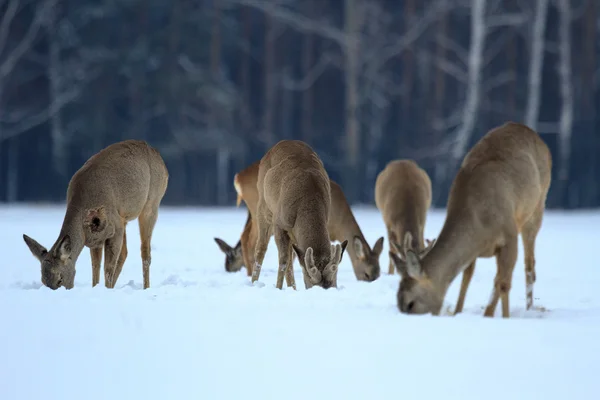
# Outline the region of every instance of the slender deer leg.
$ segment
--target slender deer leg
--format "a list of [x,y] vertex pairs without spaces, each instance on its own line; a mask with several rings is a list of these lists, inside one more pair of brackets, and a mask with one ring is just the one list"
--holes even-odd
[[474,272],[476,260],[473,260],[463,272],[462,274],[462,278],[459,296],[458,299],[454,314],[461,313],[463,309],[467,291],[472,277]]
[[502,318],[509,318],[509,297],[512,281],[512,276],[516,262],[518,253],[518,240],[517,235],[512,235],[506,238],[506,244],[496,253],[497,267],[497,274],[494,283],[494,288],[489,303],[484,312],[484,316],[489,317],[493,317],[499,298],[502,298]]
[[524,225],[521,233],[524,250],[526,285],[526,309],[528,310],[532,308],[533,304],[533,292],[534,284],[536,280],[535,262],[535,244],[537,235],[540,229],[543,217],[544,207],[544,203],[541,203],[528,221]]
[[147,290],[150,286],[150,271],[149,273],[151,262],[151,240],[154,227],[158,217],[158,205],[150,207],[146,206],[138,218],[141,241],[141,254],[143,270],[143,288]]
[[255,240],[253,240],[255,236],[254,232],[256,229],[256,223],[249,217],[242,233],[241,238],[242,255],[247,271],[247,275],[252,276],[253,266]]
[[[395,253],[393,243],[397,242],[396,241],[396,237],[392,230],[388,227],[387,228],[388,240],[388,244],[391,251]],[[390,275],[394,275],[396,270],[395,266],[391,257],[390,256],[389,263],[388,274]]]
[[[257,240],[254,252],[254,258],[255,258],[252,276],[252,284],[259,279],[259,278],[262,265],[267,249],[270,236],[270,223],[266,217],[266,213],[270,212],[264,203],[259,203],[259,209],[258,215],[255,220],[257,223]],[[264,210],[260,210],[261,206]]]
[[114,274],[114,281],[116,285],[116,281],[117,282],[128,254],[126,234],[126,223],[124,223],[123,228],[123,238],[121,250],[117,262]]
[[90,252],[92,264],[92,286],[95,287],[100,281],[100,272],[102,259],[102,255],[103,247],[98,247],[96,248],[90,248]]
[[274,238],[278,249],[279,263],[276,285],[277,289],[282,289],[283,283],[284,275],[287,276],[287,270],[289,266],[289,251],[291,247],[291,241],[289,236],[287,232],[279,227],[275,226],[274,229]]
[[123,242],[123,236],[124,230],[122,226],[116,228],[114,236],[106,240],[104,249],[105,253],[104,271],[105,279],[105,286],[108,288],[114,288],[116,281],[116,277],[115,275],[117,262],[120,255]]
[[293,265],[295,258],[295,253],[292,246],[290,241],[290,244],[288,248],[288,266],[286,270],[286,282],[288,287],[292,287],[295,291],[296,289],[295,276],[294,277]]

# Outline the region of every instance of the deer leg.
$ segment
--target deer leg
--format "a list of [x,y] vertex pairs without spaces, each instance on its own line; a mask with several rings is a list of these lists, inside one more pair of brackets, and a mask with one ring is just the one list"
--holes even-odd
[[116,228],[114,236],[106,240],[104,248],[105,254],[104,270],[105,280],[105,286],[108,288],[114,288],[116,281],[116,277],[115,275],[117,263],[120,256],[123,240],[123,236],[124,230],[122,225]]
[[454,314],[461,313],[463,309],[467,291],[474,272],[476,260],[473,260],[463,272],[462,274],[462,278],[459,296],[458,299]]
[[[282,290],[283,284],[284,274],[287,278],[287,272],[289,265],[290,261],[290,257],[291,241],[289,236],[287,232],[279,227],[274,227],[274,236],[275,240],[278,250],[279,262],[279,266],[277,276],[276,287]],[[288,285],[289,287],[289,280]]]
[[151,263],[151,241],[153,230],[157,220],[158,214],[158,204],[154,207],[145,207],[144,209],[138,218],[141,242],[141,254],[143,270],[143,288],[147,290],[150,286],[150,273],[149,271]]
[[[388,238],[388,243],[390,250],[391,251],[395,253],[394,247],[392,243],[396,241],[396,237],[395,235],[390,228],[387,228]],[[390,256],[389,263],[388,274],[390,275],[394,275],[396,270],[395,266],[391,257]]]
[[293,290],[296,290],[295,275],[294,277],[293,265],[295,258],[295,254],[292,247],[291,242],[288,248],[288,266],[286,270],[286,275],[285,275],[287,286],[293,288]]
[[526,285],[526,309],[528,310],[532,308],[533,304],[533,289],[536,279],[535,262],[535,244],[537,235],[540,229],[543,217],[544,207],[542,203],[536,210],[529,220],[524,225],[521,233],[524,250]]
[[121,250],[117,262],[115,269],[114,276],[114,281],[116,285],[116,281],[117,282],[128,254],[126,235],[126,222],[123,227],[123,237]]
[[249,217],[242,233],[241,238],[242,255],[247,271],[247,276],[251,276],[253,269],[254,248],[256,243],[256,236],[255,232],[256,228],[256,223]]
[[264,204],[265,203],[259,203],[259,210],[257,218],[255,220],[257,223],[257,240],[254,251],[254,263],[252,275],[252,284],[259,279],[261,269],[267,249],[269,240],[271,235],[269,231],[271,227],[269,222],[266,218],[265,214],[269,212]]
[[90,248],[90,252],[92,264],[92,286],[95,287],[100,281],[100,272],[102,259],[102,255],[103,247],[98,247],[96,248]]
[[496,252],[497,268],[497,272],[491,297],[489,302],[484,312],[484,316],[489,317],[493,317],[498,301],[501,297],[502,301],[502,318],[509,318],[509,293],[511,288],[512,276],[517,259],[518,249],[518,241],[516,235],[512,235],[506,238],[506,244]]

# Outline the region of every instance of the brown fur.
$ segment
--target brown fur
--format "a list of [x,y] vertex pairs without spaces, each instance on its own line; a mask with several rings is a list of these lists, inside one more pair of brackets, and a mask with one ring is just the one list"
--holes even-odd
[[110,145],[91,157],[72,177],[67,190],[67,207],[61,230],[55,243],[49,251],[37,242],[26,235],[22,235],[33,255],[41,262],[42,283],[54,290],[62,286],[70,290],[74,286],[75,264],[84,246],[89,247],[92,261],[93,287],[99,283],[102,252],[104,248],[105,261],[104,266],[105,284],[106,288],[114,288],[127,256],[126,232],[126,224],[138,217],[141,240],[144,288],[149,288],[149,269],[151,262],[150,244],[153,230],[157,219],[159,205],[166,191],[168,180],[168,172],[163,160],[158,152],[144,141],[134,140],[127,140]]
[[[354,272],[358,280],[365,281],[375,281],[380,275],[379,257],[383,249],[383,237],[379,238],[371,250],[356,220],[341,188],[337,183],[330,179],[331,204],[327,226],[331,241],[342,241],[347,240],[352,244],[347,250],[352,263]],[[221,249],[226,255],[225,268],[228,272],[238,271],[245,265],[247,269],[248,276],[251,276],[254,262],[254,253],[257,237],[256,225],[253,221],[253,217],[256,213],[258,198],[257,182],[260,159],[235,175],[234,180],[234,186],[238,194],[238,206],[242,200],[246,203],[248,210],[248,217],[240,239],[241,246],[233,248],[219,238],[214,238]]]
[[[375,187],[375,202],[382,215],[387,232],[390,245],[390,252],[396,250],[397,255],[401,256],[404,252],[403,248],[394,249],[392,243],[406,242],[407,237],[411,246],[424,254],[430,249],[434,242],[430,242],[426,249],[424,239],[424,228],[426,221],[427,212],[430,207],[432,199],[431,181],[427,173],[412,160],[395,160],[388,163],[384,169],[378,175]],[[393,274],[395,269],[392,259],[390,257],[388,273]]]
[[547,194],[550,186],[552,162],[550,151],[538,134],[523,124],[509,122],[488,132],[466,155],[450,189],[445,223],[433,248],[421,261],[412,249],[407,249],[406,261],[392,255],[402,277],[398,292],[398,307],[402,313],[416,314],[431,313],[438,315],[448,288],[457,275],[464,272],[455,313],[462,311],[466,294],[478,257],[496,257],[497,271],[491,298],[484,312],[485,316],[492,317],[498,302],[502,298],[502,317],[509,318],[509,295],[518,249],[518,234],[522,235],[525,257],[527,310],[533,306],[533,287],[535,280],[535,240],[541,226]]
[[272,147],[262,158],[259,166],[257,188],[259,194],[255,221],[257,225],[257,241],[254,253],[255,263],[253,267],[252,283],[258,280],[270,237],[274,236],[279,255],[279,267],[276,287],[282,289],[284,273],[287,277],[288,285],[295,288],[292,266],[292,248],[298,257],[303,272],[306,289],[316,285],[324,288],[337,287],[337,270],[347,243],[331,245],[327,224],[331,204],[330,183],[328,175],[320,159],[310,146],[299,140],[282,140]]

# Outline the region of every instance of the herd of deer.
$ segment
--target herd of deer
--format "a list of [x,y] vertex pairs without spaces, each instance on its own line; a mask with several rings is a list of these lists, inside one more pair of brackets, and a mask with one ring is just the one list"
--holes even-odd
[[[477,257],[496,257],[497,269],[492,295],[483,315],[493,317],[498,301],[502,299],[502,317],[509,318],[509,294],[518,251],[518,235],[521,234],[524,248],[527,310],[533,306],[533,287],[535,280],[535,241],[541,225],[551,178],[552,159],[548,148],[536,132],[519,123],[508,122],[487,133],[466,155],[450,189],[445,222],[436,240],[424,242],[424,227],[432,195],[431,182],[426,172],[411,160],[393,160],[381,171],[376,181],[375,200],[385,223],[390,250],[389,275],[396,270],[401,277],[397,297],[397,305],[401,313],[439,315],[449,285],[462,271],[462,280],[455,313],[461,313]],[[214,239],[226,256],[224,269],[233,273],[245,266],[253,282],[258,281],[270,238],[274,235],[279,261],[276,287],[281,289],[285,278],[288,287],[296,288],[292,265],[295,257],[299,260],[306,288],[317,286],[327,288],[336,287],[338,267],[347,248],[357,280],[374,281],[380,276],[379,257],[383,249],[383,236],[370,248],[339,185],[330,179],[320,158],[306,143],[296,140],[283,140],[272,147],[261,159],[235,175],[233,183],[238,194],[237,205],[243,200],[247,204],[248,216],[240,239],[234,248],[219,238]],[[100,283],[100,266],[104,249],[105,287],[114,288],[127,256],[126,224],[137,218],[140,230],[144,288],[149,288],[150,244],[160,203],[166,191],[169,176],[164,162],[159,153],[144,141],[126,140],[109,146],[93,156],[73,175],[67,190],[67,207],[60,234],[50,251],[26,235],[22,236],[32,253],[40,262],[42,283],[52,289],[74,287],[75,263],[85,245],[89,247],[92,261],[92,287]]]

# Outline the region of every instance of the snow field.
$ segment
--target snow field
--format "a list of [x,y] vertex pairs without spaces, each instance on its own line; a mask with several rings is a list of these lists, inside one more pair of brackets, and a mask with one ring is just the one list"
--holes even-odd
[[[248,399],[389,399],[599,399],[600,381],[596,377],[600,362],[600,269],[594,250],[600,241],[600,212],[563,213],[547,211],[536,245],[537,281],[534,290],[535,303],[548,311],[525,311],[525,286],[522,244],[513,280],[510,321],[501,319],[499,306],[493,320],[481,316],[492,288],[495,271],[495,259],[479,259],[466,300],[464,313],[455,317],[409,316],[400,314],[395,306],[399,276],[388,276],[387,237],[380,262],[384,274],[373,283],[356,281],[347,254],[340,265],[337,290],[305,289],[298,261],[293,265],[299,290],[275,290],[277,250],[271,239],[258,286],[251,286],[245,270],[232,274],[224,271],[224,255],[212,239],[218,236],[233,246],[237,242],[246,218],[246,208],[161,208],[152,243],[151,289],[142,290],[142,271],[137,220],[128,225],[128,258],[114,290],[91,286],[91,263],[87,247],[79,256],[74,289],[53,291],[41,286],[39,266],[22,239],[24,232],[49,248],[56,238],[64,215],[64,206],[4,206],[0,210],[0,398],[5,399]],[[370,245],[386,234],[381,217],[375,208],[354,207],[355,215]],[[443,223],[444,211],[432,210],[427,219],[426,238],[435,238]],[[445,300],[453,309],[460,284],[457,278]]]

